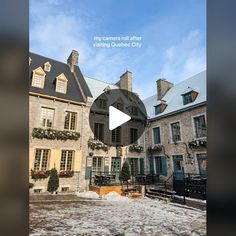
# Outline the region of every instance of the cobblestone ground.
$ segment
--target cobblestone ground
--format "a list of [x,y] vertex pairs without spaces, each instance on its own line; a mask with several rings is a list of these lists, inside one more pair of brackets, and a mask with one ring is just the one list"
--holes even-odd
[[176,204],[166,204],[161,201],[147,199],[137,200],[121,199],[116,201],[106,200],[94,200],[74,202],[56,203],[38,203],[30,204],[30,235],[38,235],[42,236],[61,235],[65,236],[70,235],[88,235],[105,236],[112,235],[116,236],[121,235],[130,236],[135,235],[146,236],[155,235],[160,236],[165,235],[206,235],[206,211],[191,208]]

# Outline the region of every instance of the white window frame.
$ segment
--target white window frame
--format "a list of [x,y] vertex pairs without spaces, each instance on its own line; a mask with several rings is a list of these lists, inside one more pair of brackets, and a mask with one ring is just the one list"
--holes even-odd
[[202,137],[198,138],[196,136],[196,131],[195,127],[194,118],[201,116],[205,115],[204,116],[206,125],[207,128],[207,125],[206,112],[202,113],[200,113],[196,115],[194,115],[190,118],[192,118],[192,123],[193,135],[194,133],[193,138],[195,140],[199,140],[207,138],[207,135],[206,137]]
[[[72,131],[77,131],[78,125],[78,111],[76,111],[65,109],[64,112],[63,129],[63,130]],[[74,113],[76,114],[75,125],[75,129],[73,130],[70,129],[70,125],[71,126],[69,123],[69,129],[65,129],[65,120],[67,112]]]
[[67,164],[68,158],[68,154],[67,154],[65,166],[65,170],[61,170],[61,159],[62,151],[72,151],[72,158],[71,171],[74,171],[75,155],[75,150],[73,149],[65,148],[61,148],[60,151],[60,160],[59,171],[66,171]]
[[[171,140],[170,141],[171,144],[178,143],[184,142],[183,141],[182,126],[181,120],[175,120],[177,121],[173,121],[169,123],[169,132]],[[179,122],[180,128],[180,140],[178,141],[173,142],[175,141],[173,141],[172,128],[171,124],[177,123],[178,122]]]
[[[36,150],[39,149],[44,150],[48,150],[47,166],[45,171],[49,170],[50,165],[51,149],[43,147],[35,147],[34,150],[34,154],[33,158],[34,156],[32,170],[36,171],[34,167],[35,163]],[[42,171],[42,154],[41,152],[40,160],[39,169],[38,171]]]

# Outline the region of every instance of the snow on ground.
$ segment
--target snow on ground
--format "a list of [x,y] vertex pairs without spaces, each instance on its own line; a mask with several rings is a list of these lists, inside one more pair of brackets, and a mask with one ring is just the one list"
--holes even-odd
[[[76,202],[54,203],[44,203],[30,204],[30,235],[35,236],[42,236],[61,235],[65,236],[72,235],[93,235],[100,236],[117,235],[134,236],[138,235],[142,236],[151,235],[165,236],[170,235],[206,235],[206,211],[186,207],[176,204],[167,204],[158,200],[152,200],[147,198],[139,200],[132,200],[125,197],[121,197],[114,193],[110,193],[102,200],[82,201]],[[91,193],[84,193],[85,197],[92,196]]]
[[86,198],[98,199],[99,197],[99,196],[96,192],[90,191],[86,191],[88,192],[78,192],[75,194],[79,197]]

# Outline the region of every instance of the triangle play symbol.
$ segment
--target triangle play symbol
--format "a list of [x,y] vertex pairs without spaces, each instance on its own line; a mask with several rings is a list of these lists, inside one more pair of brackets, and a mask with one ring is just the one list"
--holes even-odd
[[109,130],[112,130],[120,126],[125,123],[131,119],[131,117],[123,112],[122,112],[114,107],[113,106],[109,106]]

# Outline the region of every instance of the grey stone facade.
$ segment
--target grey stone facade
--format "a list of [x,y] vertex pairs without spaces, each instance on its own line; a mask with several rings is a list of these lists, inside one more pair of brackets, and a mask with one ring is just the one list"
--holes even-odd
[[[206,104],[201,104],[160,117],[150,118],[145,131],[136,143],[144,148],[139,152],[131,150],[129,146],[121,147],[122,153],[118,156],[117,147],[112,146],[111,139],[111,135],[109,130],[104,130],[104,135],[106,143],[110,143],[108,150],[98,149],[92,149],[88,145],[88,140],[95,138],[89,124],[89,115],[90,109],[93,99],[87,95],[85,101],[76,101],[49,96],[35,92],[30,94],[29,105],[29,118],[30,122],[29,127],[29,146],[30,150],[29,165],[30,170],[34,168],[36,149],[48,149],[50,152],[47,168],[49,170],[54,167],[60,169],[61,156],[62,150],[74,150],[74,156],[73,165],[74,177],[60,178],[59,191],[65,190],[72,191],[81,191],[88,190],[89,181],[88,172],[92,170],[93,158],[102,157],[102,170],[111,171],[112,163],[112,158],[119,158],[121,167],[125,159],[138,159],[138,171],[141,171],[141,158],[143,161],[144,171],[151,171],[150,164],[150,158],[165,156],[167,161],[167,175],[160,174],[160,178],[164,180],[168,179],[174,171],[173,155],[182,155],[184,171],[190,173],[195,173],[199,174],[199,164],[197,158],[197,154],[206,154],[206,147],[189,148],[189,142],[196,140],[195,129],[193,119],[195,116],[204,115],[206,120]],[[54,113],[52,129],[59,130],[64,130],[65,115],[67,111],[74,112],[77,114],[76,125],[75,131],[81,134],[78,140],[69,140],[64,141],[56,140],[33,138],[32,133],[34,128],[40,128],[40,116],[42,107],[54,109]],[[126,71],[120,78],[115,87],[132,91],[132,72]],[[149,153],[148,148],[154,145],[153,136],[153,128],[160,127],[160,136],[162,148],[160,151]],[[170,123],[180,121],[181,140],[173,143]],[[159,80],[157,84],[157,89],[161,98],[170,90],[173,85],[167,81],[163,80]],[[48,178],[35,181],[30,176],[29,181],[35,185],[30,191],[33,192],[40,188],[42,192],[46,191]],[[74,73],[74,65],[78,65],[78,53],[74,50],[68,59],[68,65],[72,73]],[[137,126],[134,123],[132,127],[122,126],[121,134],[123,138],[129,139],[129,129]],[[108,117],[101,115],[96,115],[96,122],[101,123],[108,123]],[[80,90],[84,85],[79,80]],[[104,83],[104,89],[110,84]],[[83,97],[86,94],[82,91]],[[155,167],[155,172],[157,172],[157,167]],[[52,63],[52,71],[54,65]]]

